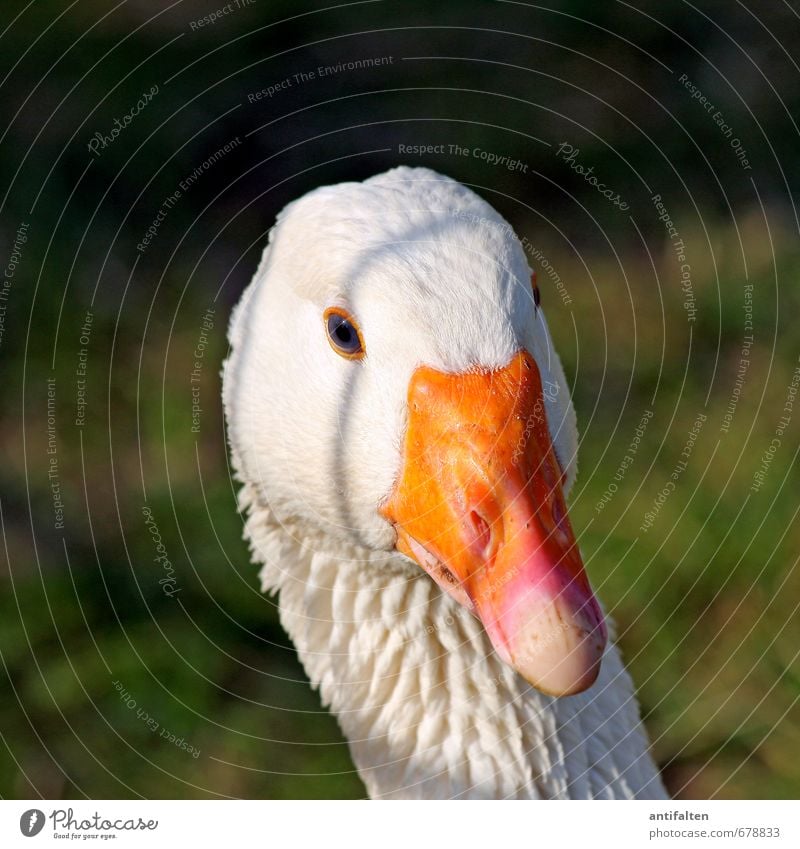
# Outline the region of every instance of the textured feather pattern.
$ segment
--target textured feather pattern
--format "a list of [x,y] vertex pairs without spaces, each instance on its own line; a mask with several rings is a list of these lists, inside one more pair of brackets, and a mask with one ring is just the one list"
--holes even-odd
[[[507,222],[471,189],[428,169],[400,167],[362,182],[318,188],[289,205],[279,216],[254,279],[235,310],[230,327],[231,352],[224,369],[223,393],[234,466],[245,486],[240,497],[249,537],[265,591],[280,593],[280,616],[314,685],[338,718],[368,792],[375,797],[569,798],[664,796],[640,723],[632,685],[615,647],[608,648],[598,683],[581,695],[560,699],[543,696],[497,658],[480,623],[441,591],[420,569],[395,552],[396,531],[377,511],[391,492],[401,465],[409,380],[421,364],[449,373],[502,367],[522,348],[535,358],[542,377],[551,439],[565,475],[565,495],[575,477],[578,445],[575,414],[542,309],[534,304],[526,253]],[[325,336],[323,314],[330,305],[346,307],[363,329],[368,356],[356,363],[335,355]]]
[[401,556],[335,543],[308,528],[277,523],[253,486],[246,483],[240,494],[240,509],[247,514],[245,530],[255,561],[261,564],[262,590],[280,594],[280,616],[309,677],[340,722],[359,773],[372,798],[666,798],[639,719],[632,683],[615,645],[609,644],[598,682],[584,694],[556,700],[533,689],[495,655],[480,623],[436,586],[428,577]]

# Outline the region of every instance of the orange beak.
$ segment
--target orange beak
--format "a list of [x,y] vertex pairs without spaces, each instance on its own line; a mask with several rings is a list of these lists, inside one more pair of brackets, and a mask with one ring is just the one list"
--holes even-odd
[[589,584],[566,510],[562,487],[563,475],[550,438],[540,375],[535,360],[522,350],[504,368],[480,373],[447,374],[423,365],[413,373],[408,390],[408,420],[400,478],[380,513],[396,527],[398,550],[417,562],[440,586],[480,618],[499,656],[533,685],[549,695],[570,695],[587,689],[597,677],[607,635],[601,611]]

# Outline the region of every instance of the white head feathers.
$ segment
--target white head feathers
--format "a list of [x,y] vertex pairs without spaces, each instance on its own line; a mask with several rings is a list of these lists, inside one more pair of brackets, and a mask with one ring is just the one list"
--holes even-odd
[[[230,333],[232,353],[225,367],[225,400],[230,440],[243,477],[257,486],[278,517],[302,517],[321,525],[334,536],[355,539],[371,548],[388,549],[393,543],[393,530],[376,513],[398,474],[408,380],[420,363],[451,372],[502,367],[522,347],[536,358],[544,384],[552,439],[569,488],[575,476],[577,444],[573,410],[562,368],[552,345],[542,310],[535,308],[525,253],[507,222],[475,193],[453,180],[424,168],[399,167],[360,183],[346,183],[319,188],[287,206],[279,216],[256,275],[233,316]],[[344,306],[359,320],[368,356],[359,364],[336,357],[326,341],[322,312],[330,305]]]

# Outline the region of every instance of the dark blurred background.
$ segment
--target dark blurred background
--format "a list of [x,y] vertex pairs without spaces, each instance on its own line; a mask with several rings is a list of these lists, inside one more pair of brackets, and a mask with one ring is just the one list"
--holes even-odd
[[[794,3],[686,3],[358,2],[339,7],[263,0],[233,1],[214,23],[196,24],[223,2],[4,3],[0,59],[3,125],[0,139],[2,431],[2,498],[0,794],[7,797],[359,797],[364,793],[334,719],[321,709],[249,561],[227,462],[219,379],[229,312],[252,275],[275,215],[287,202],[317,185],[366,177],[398,163],[423,164],[470,184],[526,237],[548,317],[573,389],[581,433],[581,468],[571,507],[590,575],[617,624],[657,757],[671,791],[683,797],[792,797],[800,792],[798,482],[800,245],[796,204],[800,162],[800,11]],[[444,145],[442,154],[405,155],[399,145]],[[513,170],[480,158],[480,151],[520,162]],[[154,526],[171,565],[154,561]],[[594,176],[612,190],[613,202],[586,178]]]

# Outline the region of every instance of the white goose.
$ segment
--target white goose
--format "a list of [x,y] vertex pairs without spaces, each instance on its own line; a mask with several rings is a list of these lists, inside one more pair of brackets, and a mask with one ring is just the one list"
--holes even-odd
[[240,502],[264,590],[279,594],[280,617],[313,684],[337,716],[369,794],[381,798],[664,798],[664,789],[647,747],[632,686],[585,575],[563,501],[576,475],[577,432],[572,404],[520,243],[502,217],[471,190],[428,169],[400,167],[367,180],[320,188],[289,205],[278,218],[256,274],[234,313],[229,331],[232,349],[224,369],[224,399],[234,466],[243,483]]

